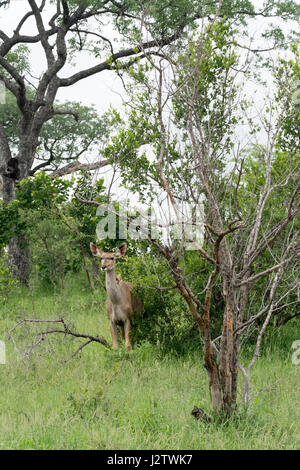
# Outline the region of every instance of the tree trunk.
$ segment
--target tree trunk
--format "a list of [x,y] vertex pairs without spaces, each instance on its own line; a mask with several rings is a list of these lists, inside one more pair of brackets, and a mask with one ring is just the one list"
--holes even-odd
[[3,201],[8,203],[15,199],[15,192],[14,181],[10,178],[9,178],[2,176],[2,193]]
[[[12,275],[17,279],[23,284],[28,285],[29,280],[30,262],[28,242],[26,238],[22,237],[13,237],[10,242],[8,247],[9,251],[9,265]],[[15,199],[15,191],[14,182],[11,178],[3,177],[3,200],[8,203]]]
[[28,285],[29,281],[30,267],[30,256],[28,242],[27,238],[21,237],[15,237],[10,240],[9,246],[9,264],[12,275],[17,279],[24,285]]
[[234,301],[233,290],[231,284],[225,280],[224,285],[223,295],[226,303],[223,322],[223,327],[220,348],[220,372],[223,400],[223,409],[226,414],[232,414],[236,409],[237,364],[235,364],[236,358],[234,351],[234,337],[233,333],[234,315],[233,316],[234,308]]
[[218,366],[215,360],[210,356],[209,361],[205,360],[205,367],[207,371],[209,379],[209,387],[211,396],[213,412],[217,414],[221,411],[223,406],[222,403],[221,387],[219,373]]

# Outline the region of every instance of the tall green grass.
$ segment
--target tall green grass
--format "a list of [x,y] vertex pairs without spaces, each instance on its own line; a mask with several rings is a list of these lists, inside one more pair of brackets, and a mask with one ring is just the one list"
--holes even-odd
[[[43,344],[28,357],[16,350],[11,342],[7,344],[7,365],[0,365],[0,379],[3,387],[0,396],[0,448],[5,449],[291,449],[300,448],[300,396],[299,389],[300,367],[291,363],[291,343],[300,337],[300,324],[294,321],[282,329],[269,332],[264,342],[262,354],[254,368],[251,379],[253,399],[248,410],[243,409],[240,384],[239,389],[240,415],[226,422],[209,424],[198,422],[190,415],[195,404],[210,412],[210,402],[207,379],[200,347],[180,355],[148,343],[137,344],[132,352],[128,353],[123,346],[116,353],[96,344],[87,345],[80,354],[69,360],[65,361],[79,345],[79,341],[53,336],[50,343]],[[109,327],[104,306],[104,298],[101,292],[93,294],[87,289],[85,279],[80,275],[67,278],[66,289],[55,297],[50,289],[36,288],[31,292],[23,288],[6,303],[0,306],[0,339],[5,339],[6,332],[21,316],[40,318],[66,318],[79,331],[103,336],[110,341]],[[17,347],[26,344],[35,329],[24,327],[15,337]]]

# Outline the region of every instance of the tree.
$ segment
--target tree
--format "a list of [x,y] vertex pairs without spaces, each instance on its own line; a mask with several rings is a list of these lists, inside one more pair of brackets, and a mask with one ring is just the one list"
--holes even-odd
[[[120,3],[114,0],[58,0],[53,6],[53,13],[47,25],[45,12],[46,0],[42,0],[39,7],[35,0],[28,0],[29,7],[28,11],[15,27],[11,36],[3,30],[0,31],[0,79],[11,93],[15,96],[20,113],[17,143],[17,158],[19,163],[21,179],[30,175],[35,160],[43,125],[57,115],[66,114],[74,115],[74,110],[56,106],[55,99],[59,89],[71,86],[88,77],[106,70],[114,71],[119,74],[147,56],[145,52],[160,55],[164,46],[173,43],[180,38],[184,30],[198,18],[210,17],[216,10],[215,2],[198,2],[177,0],[171,3],[167,0],[139,2],[129,0],[125,3]],[[297,17],[297,7],[292,1],[282,2],[270,0],[265,3],[263,10],[257,11],[249,0],[228,0],[223,2],[217,10],[219,16],[226,15],[241,22],[250,17],[261,16],[270,17],[278,15],[288,19]],[[19,63],[14,55],[18,51],[17,58],[24,52],[24,45],[40,44],[47,64],[41,77],[35,84],[34,96],[29,96],[26,83],[31,83],[32,79],[27,63]],[[0,129],[0,171],[3,181],[3,199],[10,202],[15,196],[14,181],[4,176],[8,161],[12,158],[12,153],[5,130],[1,124]],[[100,61],[95,65],[66,77],[61,75],[68,58],[83,50],[88,50]],[[16,239],[11,242],[10,249],[13,262],[17,267],[17,275],[24,283],[28,278],[28,251],[20,249],[20,242]],[[100,18],[108,18],[129,46],[115,51],[115,42],[106,36]],[[33,18],[35,22],[36,32],[29,35],[21,33],[25,23]],[[0,7],[10,7],[10,1],[3,1]]]
[[[250,372],[259,355],[262,339],[268,325],[276,313],[299,303],[299,217],[300,212],[299,157],[299,104],[295,97],[296,87],[299,82],[299,63],[298,54],[293,45],[294,58],[279,61],[279,66],[272,68],[277,89],[256,119],[252,117],[250,103],[241,97],[241,87],[237,81],[237,70],[243,70],[237,48],[236,32],[226,19],[219,21],[216,16],[210,23],[203,22],[201,34],[190,40],[186,53],[179,56],[171,52],[160,59],[147,56],[154,76],[151,80],[141,65],[131,74],[141,92],[129,100],[129,115],[115,140],[124,153],[123,160],[127,163],[122,167],[124,182],[128,187],[145,197],[144,187],[148,187],[150,203],[162,190],[172,210],[172,218],[168,223],[183,226],[181,237],[175,240],[171,235],[168,243],[164,243],[147,232],[148,240],[167,261],[177,289],[185,301],[198,328],[204,344],[204,360],[208,375],[213,409],[216,414],[232,414],[237,408],[237,379],[239,368],[244,376],[244,403],[250,402]],[[187,244],[193,245],[195,251],[210,267],[203,291],[196,290],[194,281],[186,277]],[[252,358],[247,367],[240,362],[242,338],[253,325],[259,325]],[[218,280],[222,287],[223,307],[222,325],[218,334],[213,336],[212,323],[216,310],[211,301]],[[186,202],[196,209],[201,202],[204,206],[204,219],[183,218],[182,202]],[[242,150],[238,138],[238,124],[247,123],[248,139],[246,148]],[[204,241],[200,244],[191,229],[193,225],[204,230]]]

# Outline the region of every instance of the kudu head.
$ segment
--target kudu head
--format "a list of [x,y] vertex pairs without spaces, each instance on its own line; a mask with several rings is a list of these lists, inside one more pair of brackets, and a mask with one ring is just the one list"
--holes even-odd
[[101,260],[101,267],[103,271],[109,271],[113,269],[115,264],[115,259],[116,259],[126,254],[127,248],[127,243],[122,243],[119,247],[118,246],[114,252],[104,252],[93,243],[90,243],[90,248],[93,255],[100,258]]

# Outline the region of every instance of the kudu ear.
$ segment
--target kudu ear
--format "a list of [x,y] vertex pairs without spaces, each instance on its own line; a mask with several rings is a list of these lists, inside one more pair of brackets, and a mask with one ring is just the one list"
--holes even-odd
[[126,254],[127,250],[127,245],[128,244],[124,243],[120,245],[116,250],[114,254],[115,257],[120,257]]
[[101,256],[101,250],[99,250],[99,249],[95,244],[91,242],[90,244],[90,248],[91,252],[94,256]]

